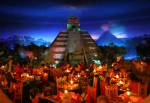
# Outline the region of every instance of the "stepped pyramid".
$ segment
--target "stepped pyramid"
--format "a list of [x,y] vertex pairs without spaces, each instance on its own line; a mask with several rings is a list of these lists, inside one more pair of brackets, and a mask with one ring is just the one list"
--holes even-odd
[[50,44],[49,50],[45,58],[45,63],[47,63],[59,65],[66,63],[73,65],[78,65],[76,64],[83,63],[90,64],[94,61],[99,60],[100,55],[99,52],[98,48],[95,42],[88,33],[80,30],[80,25],[77,18],[73,16],[68,19],[67,27],[67,31],[63,32],[60,32],[55,39],[51,45]]

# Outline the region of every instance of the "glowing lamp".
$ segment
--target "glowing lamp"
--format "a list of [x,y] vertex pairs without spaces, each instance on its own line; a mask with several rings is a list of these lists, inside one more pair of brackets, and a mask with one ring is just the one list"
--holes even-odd
[[67,68],[66,72],[69,73],[70,72]]
[[6,68],[4,67],[6,66],[1,66],[2,69]]
[[45,78],[49,76],[47,75],[49,74],[45,73],[43,75]]
[[94,68],[93,72],[95,73],[96,71]]
[[68,92],[68,90],[64,90],[64,93],[67,94]]
[[121,81],[119,81],[119,84],[123,84],[123,82]]
[[129,96],[132,94],[130,93],[132,92],[128,91],[125,93]]
[[73,80],[71,80],[70,83],[73,84]]
[[102,66],[99,66],[99,69],[102,69]]
[[78,74],[78,77],[80,77],[80,74]]
[[119,77],[119,75],[116,75],[117,80]]
[[26,74],[27,77],[29,77],[29,74]]

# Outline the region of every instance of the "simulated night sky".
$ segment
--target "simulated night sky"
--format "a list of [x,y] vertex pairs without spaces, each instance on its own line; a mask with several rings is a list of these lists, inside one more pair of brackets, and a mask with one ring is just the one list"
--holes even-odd
[[112,0],[108,1],[104,0],[53,0],[53,2],[49,0],[1,0],[0,3],[0,35],[4,37],[4,36],[17,35],[26,35],[31,36],[38,39],[38,38],[42,38],[47,41],[53,41],[59,31],[66,30],[67,17],[72,16],[77,16],[79,19],[81,25],[81,29],[84,30],[88,31],[95,39],[100,36],[102,32],[101,25],[104,23],[109,23],[111,27],[110,31],[115,35],[120,38],[125,37],[132,37],[141,35],[146,34],[150,34],[150,1],[148,0]]

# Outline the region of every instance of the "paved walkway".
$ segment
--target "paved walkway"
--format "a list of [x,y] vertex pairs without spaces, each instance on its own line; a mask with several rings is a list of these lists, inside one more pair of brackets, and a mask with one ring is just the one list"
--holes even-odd
[[0,103],[13,103],[3,92],[0,88]]

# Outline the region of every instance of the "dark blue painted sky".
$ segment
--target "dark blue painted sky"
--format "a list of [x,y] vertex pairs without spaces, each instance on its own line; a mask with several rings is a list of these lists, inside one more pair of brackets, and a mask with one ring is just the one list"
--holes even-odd
[[68,17],[73,15],[78,17],[81,25],[81,29],[86,30],[95,38],[99,37],[102,32],[101,27],[102,24],[108,22],[111,26],[110,31],[115,35],[118,37],[130,37],[142,35],[146,33],[146,34],[150,34],[150,4],[149,0],[109,0],[111,1],[103,0],[1,0],[0,3],[0,35],[4,37],[4,36],[15,35],[28,35],[38,39],[38,38],[42,38],[48,41],[52,41],[56,36],[58,32],[62,30],[66,30],[66,26],[67,20]]

